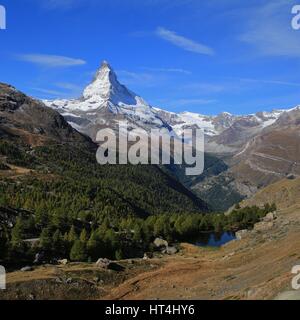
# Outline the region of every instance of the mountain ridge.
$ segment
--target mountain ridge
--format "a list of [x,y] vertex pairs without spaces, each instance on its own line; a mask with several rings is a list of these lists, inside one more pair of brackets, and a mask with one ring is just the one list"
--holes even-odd
[[[275,110],[268,112],[263,111],[247,115],[234,115],[227,112],[223,112],[217,115],[205,115],[186,111],[179,113],[171,112],[157,107],[153,107],[142,98],[130,90],[119,82],[116,74],[113,69],[107,61],[103,61],[100,68],[97,71],[93,80],[84,90],[82,95],[79,99],[67,100],[45,100],[44,103],[48,106],[55,109],[61,113],[74,128],[90,136],[95,140],[96,131],[107,125],[117,130],[117,122],[121,122],[127,120],[133,128],[142,128],[148,131],[152,128],[164,129],[168,132],[173,131],[180,136],[184,129],[198,128],[203,130],[207,138],[207,151],[214,153],[235,153],[241,146],[245,139],[241,139],[241,134],[245,133],[246,137],[255,135],[276,122],[284,112],[291,112],[296,108]],[[232,142],[234,138],[237,139],[237,145],[228,146],[228,140]],[[218,152],[218,147],[222,152]]]
[[[153,128],[163,129],[167,134],[172,132],[179,136],[187,129],[202,129],[205,135],[205,142],[206,164],[213,163],[212,167],[206,168],[203,174],[199,177],[184,178],[180,169],[172,167],[171,170],[179,180],[205,200],[216,210],[225,210],[246,197],[250,197],[261,188],[273,183],[291,173],[297,175],[300,171],[297,164],[300,157],[297,152],[297,133],[300,123],[300,107],[274,110],[270,112],[259,112],[248,115],[235,115],[225,112],[215,116],[205,115],[189,112],[176,113],[167,111],[157,107],[153,107],[118,82],[116,74],[108,63],[104,62],[97,72],[93,81],[84,91],[83,95],[80,99],[67,101],[68,100],[45,101],[46,105],[59,111],[73,127],[95,140],[98,130],[107,127],[117,130],[120,122],[128,121],[130,129],[141,128],[148,131]],[[289,156],[283,150],[294,150]],[[126,95],[126,99],[122,94]]]

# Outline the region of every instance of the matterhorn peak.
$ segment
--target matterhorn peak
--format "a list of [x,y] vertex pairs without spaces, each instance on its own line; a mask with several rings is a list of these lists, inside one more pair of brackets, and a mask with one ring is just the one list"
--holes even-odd
[[103,61],[94,78],[90,85],[84,90],[83,95],[84,100],[92,100],[92,102],[102,103],[101,104],[109,102],[115,105],[125,104],[130,105],[136,105],[137,103],[136,98],[138,97],[130,91],[123,85],[118,81],[117,76],[110,64],[106,61]]
[[117,77],[115,73],[112,68],[107,61],[103,61],[100,68],[98,69],[94,78],[90,85],[86,87],[86,88],[83,93],[83,98],[87,99],[95,97],[101,98],[103,100],[109,100],[111,93],[118,87],[122,85],[118,82]]
[[146,123],[153,122],[163,125],[162,121],[152,109],[152,107],[139,96],[129,90],[119,82],[116,74],[111,66],[107,61],[103,61],[90,84],[85,89],[81,98],[72,100],[63,100],[47,101],[46,104],[55,108],[66,110],[70,113],[73,112],[77,112],[81,113],[93,111],[93,116],[94,118],[98,111],[102,118],[104,113],[113,114],[120,114],[124,115],[133,122],[143,121],[140,119],[144,119]]
[[[101,67],[98,69],[94,78],[94,82],[97,78],[101,77],[100,78],[102,77],[103,80],[111,80],[110,77],[114,77],[116,79],[117,77],[113,69],[109,63],[105,60],[101,63]],[[106,77],[108,78],[103,78]]]
[[110,65],[108,61],[107,60],[103,60],[102,62],[102,66],[106,66],[110,67]]

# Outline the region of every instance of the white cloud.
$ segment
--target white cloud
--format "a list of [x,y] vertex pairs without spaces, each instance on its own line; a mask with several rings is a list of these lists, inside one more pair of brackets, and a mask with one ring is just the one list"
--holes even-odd
[[176,46],[188,51],[200,54],[209,55],[214,55],[215,53],[213,49],[205,45],[179,35],[178,34],[174,32],[161,27],[158,27],[156,31],[156,35],[162,39],[163,39],[175,45]]
[[69,67],[83,65],[87,62],[81,59],[76,59],[68,57],[55,55],[35,54],[22,54],[15,56],[18,60],[27,62],[35,64],[41,66],[51,68]]
[[[73,98],[78,97],[81,93],[82,91],[82,87],[78,85],[72,83],[64,82],[60,82],[52,85],[50,86],[54,88],[42,88],[39,86],[34,87],[30,88],[32,90],[39,93],[39,94],[43,94],[43,98],[50,98],[48,97],[55,98]],[[59,87],[60,90],[54,89]]]
[[64,82],[58,82],[60,83],[55,83],[55,86],[63,89],[73,91],[77,91],[82,90],[82,87],[78,85],[72,83]]
[[294,82],[285,81],[277,80],[269,80],[259,79],[245,78],[241,78],[240,81],[242,81],[250,83],[270,84],[271,85],[287,86],[296,87],[300,87],[300,83]]
[[184,69],[178,68],[153,68],[143,67],[142,69],[149,71],[155,72],[170,73],[179,73],[188,75],[192,74],[192,72]]
[[29,88],[32,90],[36,92],[38,92],[44,94],[48,96],[54,97],[58,98],[56,97],[61,97],[65,94],[61,92],[56,90],[47,89],[36,87],[32,87],[34,88]]
[[182,90],[187,91],[191,93],[197,93],[197,94],[201,93],[205,94],[210,93],[218,93],[223,91],[226,89],[224,85],[223,84],[205,83],[201,83],[193,82],[195,83],[190,83],[183,86],[182,85]]
[[140,73],[123,70],[120,70],[116,72],[119,76],[122,82],[123,82],[127,85],[128,85],[149,86],[147,87],[157,86],[158,82],[162,79],[161,78],[154,74],[147,73],[143,72]]

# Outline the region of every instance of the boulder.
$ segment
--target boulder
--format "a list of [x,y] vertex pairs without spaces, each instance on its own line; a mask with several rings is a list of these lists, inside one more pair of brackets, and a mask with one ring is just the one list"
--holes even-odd
[[73,280],[72,278],[68,278],[66,281],[66,284],[72,284]]
[[59,284],[63,283],[63,280],[61,278],[57,278],[56,277],[55,282]]
[[257,231],[262,232],[267,231],[273,228],[274,224],[273,222],[261,222],[254,225],[254,230]]
[[28,266],[24,267],[20,270],[23,272],[28,272],[33,271],[33,268],[31,266]]
[[235,252],[231,252],[231,253],[223,257],[222,260],[226,260],[231,258],[232,257],[236,254]]
[[59,263],[57,264],[63,265],[67,265],[68,263],[68,259],[64,259],[56,261]]
[[104,258],[100,258],[96,263],[96,266],[103,269],[108,270],[119,271],[123,271],[126,269],[121,265],[111,261],[108,259]]
[[167,248],[168,247],[168,243],[167,241],[162,239],[163,238],[156,238],[153,243],[154,243],[154,244],[157,248],[161,248],[163,247]]
[[287,175],[287,179],[292,180],[294,180],[298,177],[294,176],[296,175],[291,174]]
[[36,300],[35,299],[35,295],[33,294],[29,294],[28,299],[30,301]]
[[109,269],[109,267],[111,263],[112,262],[108,259],[104,258],[101,258],[96,262],[96,266],[103,269]]
[[144,260],[148,260],[152,258],[153,257],[151,253],[144,253],[143,261]]
[[236,233],[236,238],[237,240],[241,240],[244,239],[248,234],[249,236],[249,230],[245,229],[246,230],[241,230],[237,232]]
[[276,212],[271,212],[269,213],[264,217],[263,221],[266,222],[270,222],[274,221],[277,217],[277,216]]
[[38,253],[35,255],[35,259],[33,263],[35,264],[39,264],[43,263],[44,258],[44,254],[42,253]]
[[168,246],[166,249],[165,253],[169,255],[173,255],[177,253],[178,251],[178,249],[177,248],[172,246]]

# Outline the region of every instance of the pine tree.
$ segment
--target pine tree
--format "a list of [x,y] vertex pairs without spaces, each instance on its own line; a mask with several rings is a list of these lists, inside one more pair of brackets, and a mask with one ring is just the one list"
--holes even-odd
[[122,260],[123,258],[123,254],[121,249],[117,249],[119,250],[116,250],[115,255],[115,259],[118,260]]
[[83,229],[80,235],[80,240],[85,243],[88,241],[88,237],[86,229]]
[[46,229],[43,229],[41,234],[40,237],[40,247],[47,252],[51,252],[52,246],[52,239],[51,234],[49,228],[44,228]]
[[15,261],[13,260],[17,261],[23,258],[26,254],[28,249],[24,241],[24,224],[21,218],[17,218],[17,219],[16,223],[11,233],[11,241],[9,249],[9,259]]
[[142,240],[142,231],[140,226],[138,225],[140,224],[137,224],[134,229],[134,232],[133,239],[136,243],[140,243]]
[[7,253],[8,245],[8,240],[6,232],[2,231],[4,232],[0,232],[0,259],[4,259]]
[[87,251],[89,256],[94,260],[96,260],[101,257],[105,255],[102,254],[105,254],[105,247],[103,243],[96,232],[94,232],[96,231],[92,232],[90,237],[87,243]]
[[72,243],[78,239],[77,232],[76,234],[75,228],[73,225],[68,234],[68,240],[71,244]]
[[64,243],[67,243],[68,241],[68,232],[65,232],[63,238]]
[[11,243],[13,248],[17,248],[21,246],[22,246],[24,234],[24,226],[23,222],[21,218],[17,218],[16,223],[12,230],[11,235]]
[[64,254],[64,243],[62,235],[60,231],[58,229],[54,234],[52,238],[52,250],[54,254],[59,256],[63,254]]
[[118,247],[119,244],[118,237],[113,230],[107,230],[106,234],[105,235],[105,252],[107,256],[107,257],[114,258],[115,256],[115,252]]
[[40,226],[43,227],[47,226],[49,223],[49,218],[48,214],[45,209],[44,206],[40,205],[36,210],[35,219],[35,223]]
[[80,240],[76,240],[73,245],[70,254],[70,258],[72,261],[81,262],[86,261],[88,256],[87,253],[86,249],[86,245],[81,241]]

